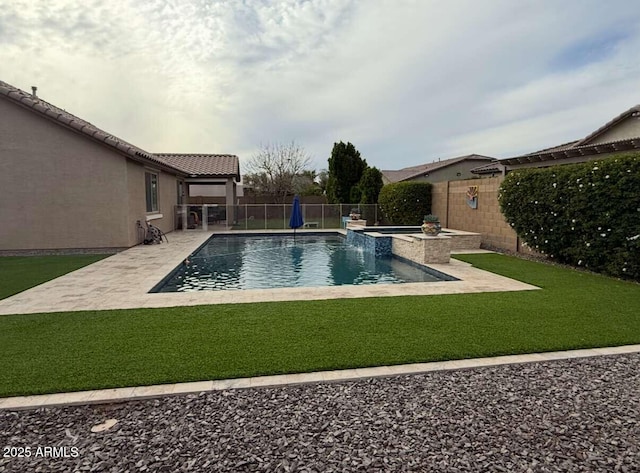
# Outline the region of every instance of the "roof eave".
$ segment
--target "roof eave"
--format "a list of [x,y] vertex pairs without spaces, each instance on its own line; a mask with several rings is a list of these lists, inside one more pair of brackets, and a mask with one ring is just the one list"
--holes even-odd
[[580,147],[547,153],[532,154],[503,159],[499,162],[504,165],[515,165],[546,161],[559,161],[570,158],[628,151],[640,149],[640,137],[612,142],[593,145],[587,145]]
[[186,173],[187,177],[190,179],[198,179],[205,178],[209,179],[224,178],[228,179],[229,178],[233,178],[236,182],[240,182],[240,174],[215,174],[193,173]]
[[89,125],[77,121],[72,118],[45,106],[39,101],[8,88],[0,85],[0,97],[5,97],[11,102],[23,108],[36,112],[42,117],[49,120],[66,129],[82,136],[108,148],[108,149],[140,163],[149,165],[150,164],[181,176],[186,176],[186,173],[178,169],[154,159],[152,154],[124,142],[92,125],[93,129],[89,129]]

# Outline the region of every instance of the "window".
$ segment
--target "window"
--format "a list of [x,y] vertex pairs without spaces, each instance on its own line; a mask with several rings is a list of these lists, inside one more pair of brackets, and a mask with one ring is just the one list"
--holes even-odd
[[158,175],[150,172],[145,172],[145,182],[146,204],[146,212],[158,212]]

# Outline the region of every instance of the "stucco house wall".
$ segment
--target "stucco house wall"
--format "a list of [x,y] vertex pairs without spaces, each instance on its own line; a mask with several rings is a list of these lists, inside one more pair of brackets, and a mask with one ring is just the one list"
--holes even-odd
[[[50,249],[84,247],[125,247],[130,244],[126,236],[126,169],[123,157],[105,148],[99,147],[77,134],[6,101],[0,101],[0,186],[6,196],[0,206],[0,221],[3,227],[0,238],[0,248],[4,250],[33,249]],[[86,242],[86,231],[79,231],[82,227],[93,229],[90,236],[91,242]]]
[[175,207],[177,204],[178,199],[177,190],[177,180],[176,176],[165,172],[159,172],[159,188],[158,190],[159,212],[163,217],[157,220],[153,220],[152,223],[166,233],[172,231],[176,228],[175,223]]
[[475,154],[462,156],[430,162],[425,164],[403,168],[398,170],[382,170],[383,185],[398,182],[427,182],[432,183],[445,181],[466,179],[475,177],[471,170],[496,160],[492,157]]
[[[176,204],[188,202],[188,183],[190,179],[209,181],[223,179],[228,215],[233,221],[233,206],[236,201],[236,183],[241,181],[239,157],[229,154],[149,153],[38,97],[35,88],[31,94],[0,80],[0,187],[4,192],[0,204],[0,255],[30,253],[83,252],[125,249],[143,242],[148,221],[167,234],[177,228]],[[146,171],[157,175],[157,208],[147,212]]]
[[628,117],[610,129],[606,130],[589,141],[589,144],[599,144],[604,143],[636,137],[640,137],[640,119],[637,117]]
[[[143,230],[138,228],[136,222],[140,221],[143,228],[148,217],[151,223],[166,233],[175,230],[175,207],[178,201],[178,194],[177,187],[178,177],[159,168],[151,165],[144,165],[127,159],[128,219],[128,236],[131,246],[141,242],[143,238]],[[145,176],[146,172],[158,174],[158,212],[146,212]]]
[[413,182],[428,182],[435,183],[445,181],[449,181],[467,179],[477,177],[469,171],[481,165],[486,164],[486,160],[467,160],[450,165],[446,167],[434,170],[427,175],[417,177],[407,180]]
[[[136,220],[144,220],[146,213],[144,171],[143,165],[130,160],[116,151],[8,101],[0,99],[0,187],[5,193],[0,205],[0,251],[106,248],[115,250],[132,246],[140,242],[140,234],[135,225]],[[165,231],[173,229],[173,206],[176,202],[176,177],[162,172],[159,187],[159,201],[162,210],[167,209],[163,219],[153,222]]]
[[144,176],[144,166],[131,160],[126,159],[127,210],[128,219],[134,223],[128,227],[128,233],[127,235],[128,241],[133,242],[132,245],[140,241],[144,234],[142,229],[138,228],[135,222],[139,220],[144,227],[146,212],[146,204]]

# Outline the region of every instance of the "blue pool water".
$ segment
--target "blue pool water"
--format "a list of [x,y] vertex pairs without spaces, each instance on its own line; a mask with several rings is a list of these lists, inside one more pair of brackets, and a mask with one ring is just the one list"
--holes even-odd
[[346,243],[341,235],[297,235],[294,241],[293,235],[281,236],[270,235],[266,236],[213,236],[184,263],[177,268],[150,292],[182,292],[207,290],[258,289],[294,287],[307,287],[372,284],[389,284],[411,282],[427,282],[447,280],[446,275],[394,258],[378,258]]

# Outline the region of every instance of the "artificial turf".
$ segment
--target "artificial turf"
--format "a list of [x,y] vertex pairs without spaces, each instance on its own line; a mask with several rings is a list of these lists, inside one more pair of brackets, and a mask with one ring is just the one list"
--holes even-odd
[[564,268],[500,255],[491,254],[458,256],[475,266],[539,286],[543,290],[514,292],[246,304],[0,316],[0,396],[68,391],[358,367],[640,343],[640,285]]
[[0,257],[0,299],[3,299],[85,266],[104,258],[110,255],[62,255],[58,256],[28,256]]

